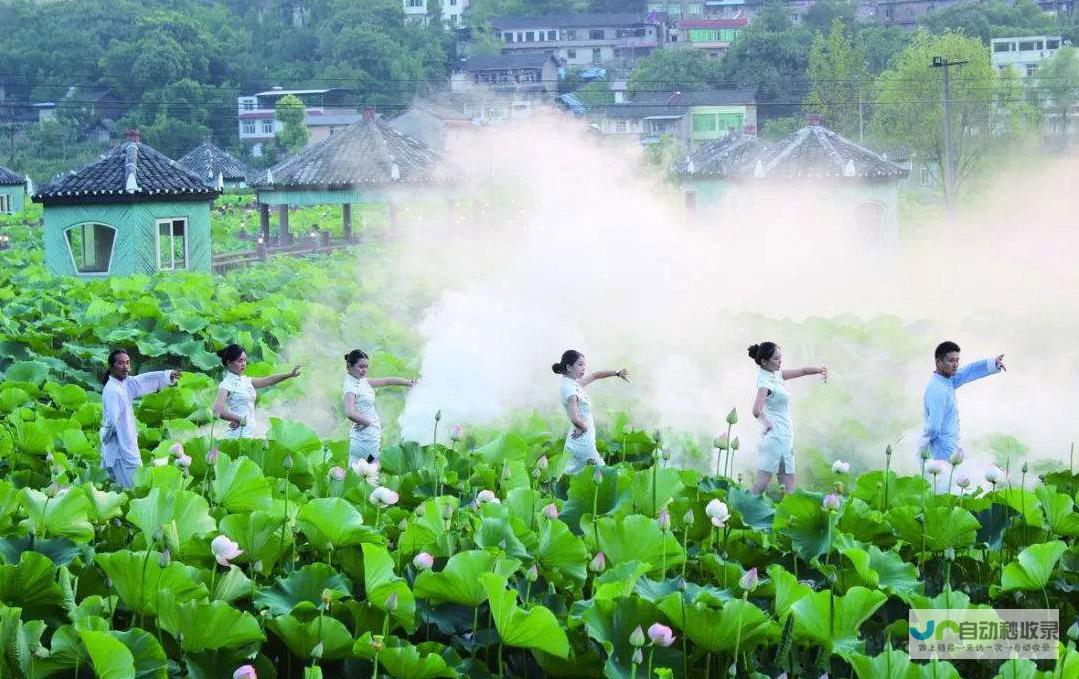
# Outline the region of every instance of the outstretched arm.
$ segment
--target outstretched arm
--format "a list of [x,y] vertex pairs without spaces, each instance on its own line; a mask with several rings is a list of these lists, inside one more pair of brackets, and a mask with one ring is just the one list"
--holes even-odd
[[820,367],[807,367],[791,370],[785,370],[781,371],[782,377],[784,380],[788,380],[801,377],[820,374],[825,381],[828,375],[828,369],[822,366]]
[[123,383],[129,394],[134,399],[158,391],[176,382],[182,373],[175,370],[167,370],[163,371],[155,371],[128,377]]
[[298,376],[301,370],[300,366],[296,366],[289,373],[285,373],[259,378],[252,378],[252,385],[257,389],[274,385],[281,382]]
[[965,384],[1002,371],[1006,371],[1002,354],[994,358],[986,359],[963,366],[952,379],[953,385],[957,388]]
[[386,378],[368,378],[369,385],[373,388],[377,388],[389,386],[401,386],[410,387],[415,385],[417,379],[411,378],[388,377]]
[[583,387],[593,382],[602,379],[617,377],[622,379],[628,383],[628,370],[623,368],[617,371],[598,371],[584,376],[580,381]]

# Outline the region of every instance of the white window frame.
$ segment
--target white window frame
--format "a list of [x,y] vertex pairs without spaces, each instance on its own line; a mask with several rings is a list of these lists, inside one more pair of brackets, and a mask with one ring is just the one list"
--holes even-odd
[[11,195],[4,193],[6,194],[0,194],[0,213],[9,214],[13,213]]
[[[260,134],[274,134],[274,119],[266,118],[261,120],[262,124],[260,127]],[[269,130],[266,129],[268,123],[269,125]]]
[[[158,271],[178,271],[190,270],[190,240],[189,219],[185,216],[175,216],[177,217],[161,218],[155,220],[155,249]],[[177,269],[173,255],[175,235],[173,231],[173,226],[176,221],[182,221],[184,225],[184,267]],[[160,227],[163,223],[169,226],[170,239],[173,243],[169,250],[172,260],[169,267],[163,266],[161,259],[161,240]]]
[[[75,275],[91,277],[106,277],[111,275],[111,266],[115,255],[116,239],[119,231],[116,227],[100,222],[87,221],[73,224],[63,229],[62,233],[64,242],[68,253],[70,262]],[[70,240],[67,234],[73,229],[78,228],[84,228],[88,226],[100,226],[110,229],[114,232],[112,245],[110,249],[108,263],[104,272],[81,272],[75,259]]]

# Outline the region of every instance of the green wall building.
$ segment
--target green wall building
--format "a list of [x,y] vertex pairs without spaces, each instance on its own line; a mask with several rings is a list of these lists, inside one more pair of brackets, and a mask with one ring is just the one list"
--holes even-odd
[[45,262],[52,272],[59,275],[100,276],[143,274],[178,270],[211,272],[210,204],[220,191],[206,186],[202,180],[159,152],[140,142],[137,131],[128,131],[125,141],[92,163],[56,178],[38,191],[32,199],[44,206]]

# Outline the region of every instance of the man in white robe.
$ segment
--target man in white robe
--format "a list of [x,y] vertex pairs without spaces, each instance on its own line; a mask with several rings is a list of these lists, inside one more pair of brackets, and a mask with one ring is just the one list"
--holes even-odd
[[102,467],[107,470],[113,481],[125,489],[134,486],[134,476],[141,462],[137,439],[137,427],[133,409],[133,399],[161,390],[173,383],[180,377],[180,371],[170,370],[152,372],[129,377],[130,361],[129,355],[121,350],[114,350],[109,357],[109,373],[102,393],[103,409],[103,418],[100,434]]

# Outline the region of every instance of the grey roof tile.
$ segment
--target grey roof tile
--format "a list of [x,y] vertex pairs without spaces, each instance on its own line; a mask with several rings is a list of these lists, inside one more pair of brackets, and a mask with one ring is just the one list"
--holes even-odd
[[193,149],[176,162],[181,166],[202,179],[203,183],[210,187],[215,187],[219,173],[225,182],[248,182],[256,175],[256,171],[245,163],[212,143],[206,142]]
[[26,182],[26,177],[0,166],[0,186],[13,186],[27,183]]
[[700,177],[705,176],[721,178],[731,176],[747,165],[752,169],[757,158],[769,148],[768,143],[755,136],[741,133],[733,133],[720,140],[704,144],[680,159],[673,166],[674,173],[683,176]]
[[821,126],[807,126],[763,151],[752,164],[741,165],[734,174],[746,178],[824,178],[897,179],[907,176],[907,170],[869,149],[845,138],[833,131]]

